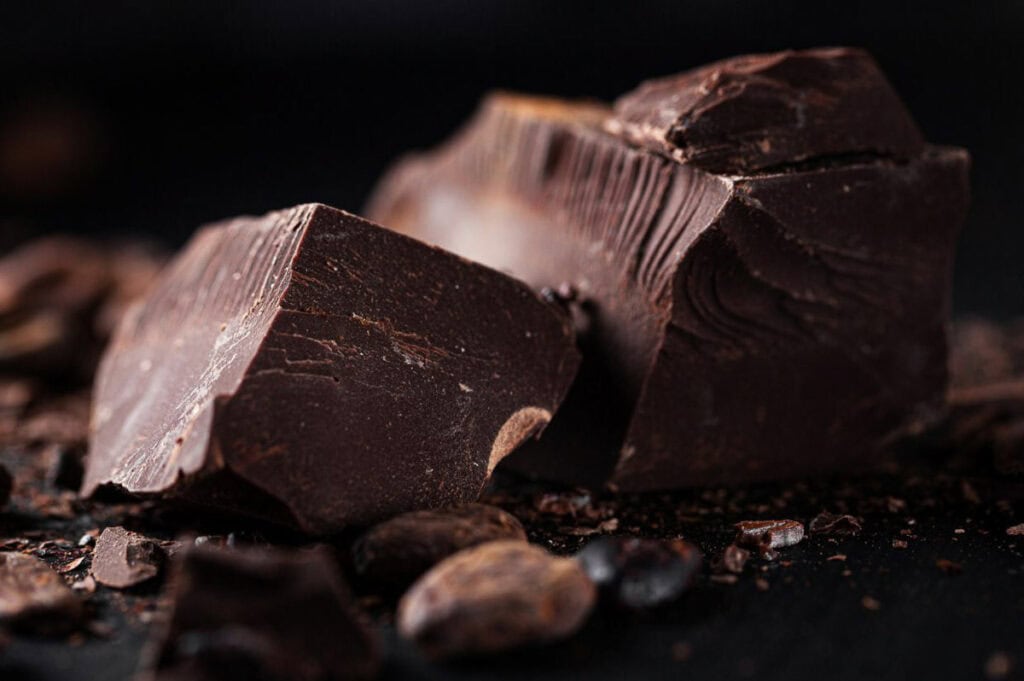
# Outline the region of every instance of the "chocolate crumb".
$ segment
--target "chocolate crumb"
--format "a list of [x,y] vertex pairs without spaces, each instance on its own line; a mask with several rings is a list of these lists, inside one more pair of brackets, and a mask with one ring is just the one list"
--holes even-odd
[[1006,529],[1006,534],[1010,536],[1024,536],[1024,523],[1012,526]]
[[861,600],[861,604],[864,609],[871,611],[877,611],[881,609],[881,604],[878,600],[871,596],[865,595]]
[[765,559],[774,560],[777,556],[775,549],[792,546],[800,542],[804,536],[804,528],[802,524],[793,520],[765,520],[761,521],[740,521],[734,525],[738,531],[735,541],[737,545],[745,546],[758,550]]
[[724,550],[712,566],[713,571],[719,574],[727,572],[738,574],[742,573],[747,562],[750,556],[750,551],[734,544],[729,544]]
[[908,548],[908,542],[904,540],[898,539],[892,539],[892,547],[896,549],[904,549]]
[[827,512],[822,512],[810,521],[808,528],[811,534],[819,534],[849,536],[855,536],[860,534],[862,530],[862,525],[859,519],[851,515],[846,514],[840,515]]

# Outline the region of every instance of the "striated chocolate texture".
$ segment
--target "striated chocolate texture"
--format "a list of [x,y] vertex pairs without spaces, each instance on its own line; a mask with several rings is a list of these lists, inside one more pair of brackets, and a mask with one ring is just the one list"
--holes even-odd
[[155,681],[245,679],[316,681],[324,679],[354,680],[374,678],[379,667],[378,643],[354,609],[350,593],[338,577],[334,563],[324,551],[227,550],[204,546],[186,550],[177,564],[169,591],[172,610],[164,629],[158,632],[149,656],[145,678]]
[[649,81],[615,102],[615,117],[607,122],[610,131],[620,133],[640,145],[656,148],[679,160],[716,173],[744,173],[834,155],[876,154],[899,159],[914,158],[924,150],[924,140],[898,97],[871,56],[860,49],[829,48],[731,58],[675,76]]
[[966,210],[968,156],[963,150],[923,145],[912,120],[867,54],[836,48],[741,58],[642,86],[610,107],[500,94],[487,99],[474,119],[440,150],[406,159],[383,179],[368,212],[386,225],[518,276],[570,310],[585,358],[570,396],[541,441],[527,445],[506,464],[545,477],[588,485],[607,480],[627,491],[791,477],[867,463],[903,433],[920,430],[942,414],[947,377],[945,340],[954,242]]
[[230,508],[316,532],[329,532],[415,509],[448,506],[475,500],[497,462],[545,425],[563,397],[579,362],[567,316],[513,279],[332,208],[310,204],[256,218],[242,218],[202,229],[165,271],[149,295],[127,314],[102,362],[94,395],[90,449],[81,492],[88,495],[106,483],[134,493],[176,493],[198,503]]

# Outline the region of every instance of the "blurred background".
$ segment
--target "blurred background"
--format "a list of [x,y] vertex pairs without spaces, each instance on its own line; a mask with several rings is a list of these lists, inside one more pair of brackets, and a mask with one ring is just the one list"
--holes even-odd
[[6,3],[0,11],[0,250],[36,234],[55,232],[143,236],[176,247],[202,222],[317,200],[359,212],[378,175],[405,150],[434,146],[470,115],[482,94],[496,88],[609,100],[644,80],[735,54],[826,45],[861,45],[872,51],[906,101],[929,141],[967,147],[974,157],[972,214],[962,236],[956,275],[956,311],[1024,315],[1024,96],[1020,74],[1024,63],[1024,2],[794,2],[746,0],[679,0],[616,2],[533,0],[437,0],[178,2]]

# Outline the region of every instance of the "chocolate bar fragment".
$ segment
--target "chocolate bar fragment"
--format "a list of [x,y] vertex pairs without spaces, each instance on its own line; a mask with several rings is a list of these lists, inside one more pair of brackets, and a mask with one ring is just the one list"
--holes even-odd
[[324,205],[305,205],[257,218],[243,218],[204,228],[172,263],[143,302],[127,314],[101,364],[94,396],[91,441],[81,493],[90,495],[101,485],[114,485],[132,493],[173,493],[195,502],[229,508],[320,534],[371,522],[408,510],[449,506],[474,500],[498,462],[548,422],[567,390],[579,362],[568,317],[514,279]]
[[941,415],[946,381],[946,337],[954,241],[966,210],[968,156],[963,150],[925,145],[909,115],[871,57],[855,49],[822,49],[737,58],[643,85],[610,107],[502,94],[489,97],[467,127],[439,150],[404,160],[381,182],[368,214],[391,227],[511,273],[564,304],[574,316],[584,357],[580,378],[543,441],[526,446],[506,464],[545,477],[585,484],[607,480],[627,491],[791,477],[867,463],[904,431],[918,430]]
[[337,576],[335,563],[321,550],[294,552],[263,550],[232,551],[205,546],[186,550],[176,568],[169,591],[173,609],[166,625],[157,635],[144,678],[154,681],[244,679],[373,679],[379,666],[378,643],[355,612],[349,592]]

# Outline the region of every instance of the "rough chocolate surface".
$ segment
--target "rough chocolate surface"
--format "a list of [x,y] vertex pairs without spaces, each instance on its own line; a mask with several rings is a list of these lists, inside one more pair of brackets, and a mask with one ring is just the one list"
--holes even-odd
[[45,633],[67,631],[74,626],[82,612],[82,604],[59,575],[44,562],[35,557],[14,552],[0,551],[0,625]]
[[850,50],[816,50],[728,60],[701,71],[651,84],[621,98],[615,108],[503,95],[492,96],[462,132],[436,152],[408,159],[384,179],[369,209],[373,219],[521,277],[536,288],[553,290],[574,315],[584,358],[579,379],[542,442],[525,446],[508,464],[550,478],[592,484],[609,479],[621,489],[638,490],[780,478],[866,464],[898,436],[936,420],[944,408],[946,340],[953,245],[967,205],[966,152],[923,145],[908,115],[869,57]]
[[498,461],[547,423],[566,391],[578,363],[567,318],[515,280],[324,205],[306,205],[258,218],[241,219],[203,229],[167,269],[150,294],[126,316],[101,366],[95,391],[91,444],[82,490],[87,495],[106,483],[137,493],[177,492],[203,503],[229,507],[323,533],[414,509],[449,506],[475,499]]
[[672,77],[650,81],[616,101],[609,127],[642,146],[648,146],[712,172],[741,173],[833,155],[865,153],[905,159],[919,155],[925,146],[919,131],[873,59],[863,50],[837,48],[785,52],[728,59]]
[[140,534],[126,530],[122,527],[109,527],[102,532],[97,540],[93,556],[91,574],[98,583],[115,588],[126,588],[140,584],[157,576],[166,558],[166,553],[158,543]]
[[172,611],[165,631],[161,633],[152,666],[152,679],[252,679],[312,681],[327,679],[372,679],[379,664],[376,640],[356,616],[347,590],[336,575],[336,566],[323,551],[294,552],[265,550],[233,551],[199,546],[183,553],[171,588]]

